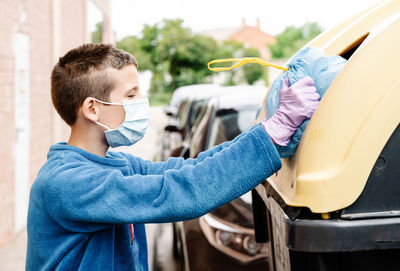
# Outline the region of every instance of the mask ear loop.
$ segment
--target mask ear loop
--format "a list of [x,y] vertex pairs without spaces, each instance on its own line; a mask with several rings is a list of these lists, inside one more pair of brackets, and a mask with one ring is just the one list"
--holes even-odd
[[95,123],[101,126],[106,129],[108,130],[106,131],[111,130],[109,127],[97,121],[95,121]]
[[118,105],[123,106],[123,104],[121,103],[117,103],[107,102],[101,101],[96,98],[94,98],[94,100],[100,103],[108,105]]
[[[101,101],[95,98],[94,99],[94,100],[100,103],[108,105],[122,105],[123,107],[123,104],[118,103],[114,103]],[[95,123],[104,128],[108,131],[111,130],[109,127],[97,121],[95,121]]]
[[[287,67],[283,67],[264,60],[260,58],[256,57],[251,57],[253,58],[237,58],[219,59],[213,60],[208,63],[208,66],[209,70],[217,72],[222,71],[227,71],[244,65],[248,63],[254,63],[259,64],[263,66],[269,66],[286,71],[289,70]],[[229,62],[236,62],[236,63],[229,67],[210,67],[211,64],[220,63],[227,63]]]

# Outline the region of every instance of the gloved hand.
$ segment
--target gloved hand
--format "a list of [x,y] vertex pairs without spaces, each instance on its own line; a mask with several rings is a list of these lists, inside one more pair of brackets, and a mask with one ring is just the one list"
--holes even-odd
[[311,117],[318,106],[320,96],[316,91],[312,77],[307,76],[298,81],[290,87],[288,78],[284,79],[280,93],[280,100],[278,108],[272,117],[267,120],[263,119],[262,122],[263,127],[275,143],[282,146],[286,146],[289,142],[291,138],[303,121]]

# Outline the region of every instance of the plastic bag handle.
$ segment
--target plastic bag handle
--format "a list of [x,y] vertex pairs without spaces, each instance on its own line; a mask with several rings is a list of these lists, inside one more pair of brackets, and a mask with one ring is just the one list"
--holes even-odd
[[[213,60],[208,63],[208,68],[212,71],[218,72],[221,71],[225,71],[233,69],[239,67],[248,63],[254,63],[259,64],[263,66],[269,66],[286,71],[288,70],[288,68],[273,64],[262,59],[257,57],[247,57],[245,58],[237,58],[219,59]],[[219,67],[215,68],[209,66],[212,64],[217,63],[226,63],[228,62],[236,62],[236,63],[229,67]]]

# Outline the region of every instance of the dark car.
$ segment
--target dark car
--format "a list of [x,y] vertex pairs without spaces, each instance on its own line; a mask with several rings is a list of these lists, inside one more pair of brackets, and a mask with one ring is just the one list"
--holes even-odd
[[177,148],[181,146],[183,139],[189,135],[195,118],[204,102],[221,91],[219,85],[207,84],[199,84],[195,85],[192,85],[181,87],[175,90],[169,105],[164,108],[164,112],[169,116],[168,124],[164,128],[162,136],[162,141],[161,148],[158,153],[158,160],[163,161],[172,156],[179,156],[180,152]]
[[[198,219],[182,222],[174,223],[174,254],[177,259],[181,260],[186,270],[268,270],[268,245],[256,243],[253,229],[252,202],[251,194],[247,193],[239,198],[209,213]],[[265,88],[255,90],[250,88],[242,87],[242,91],[211,98],[201,109],[192,129],[191,137],[186,140],[182,155],[195,158],[200,152],[234,138],[251,127],[259,104],[266,92]]]
[[[243,87],[237,86],[221,86],[210,84],[200,84],[196,85],[190,85],[179,88],[175,91],[170,103],[164,110],[166,114],[170,117],[168,123],[163,131],[161,148],[159,151],[158,160],[163,161],[172,156],[175,157],[180,156],[183,148],[183,142],[191,137],[192,128],[202,107],[212,97],[229,93],[239,92],[243,90]],[[260,91],[265,89],[261,87],[248,87],[246,91]]]

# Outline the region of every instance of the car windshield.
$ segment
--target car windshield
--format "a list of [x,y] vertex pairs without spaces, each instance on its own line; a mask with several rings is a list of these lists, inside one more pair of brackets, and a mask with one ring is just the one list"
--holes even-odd
[[209,108],[207,105],[208,104],[203,104],[203,106],[199,109],[199,113],[197,115],[196,119],[194,121],[192,128],[193,131],[192,132],[197,130],[197,126],[198,127],[200,123],[203,119],[207,112],[208,112]]
[[199,153],[204,150],[205,142],[206,140],[209,123],[211,116],[214,110],[214,106],[204,106],[200,111],[198,118],[197,118],[193,127],[193,132],[191,140],[190,153],[191,157],[197,157],[198,153]]
[[247,130],[252,126],[255,116],[256,112],[256,108],[253,107],[249,108],[244,108],[237,110],[232,109],[223,111],[222,114],[218,114],[213,123],[212,126],[207,146],[207,149],[211,148],[224,142],[232,140],[241,133]]
[[180,127],[181,129],[186,122],[188,115],[191,103],[188,101],[184,101],[181,105],[179,109],[177,117]]
[[195,101],[192,103],[192,107],[189,118],[189,128],[193,127],[197,118],[203,107],[206,102],[206,100],[197,100],[199,101]]

